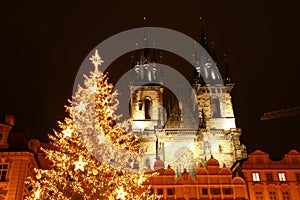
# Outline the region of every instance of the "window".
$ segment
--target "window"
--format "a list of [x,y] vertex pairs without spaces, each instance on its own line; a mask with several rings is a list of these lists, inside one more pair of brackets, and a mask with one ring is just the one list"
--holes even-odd
[[208,189],[206,188],[202,188],[202,195],[208,195]]
[[219,118],[221,117],[220,104],[218,97],[213,97],[211,101],[212,117],[213,118]]
[[223,194],[228,195],[233,194],[233,192],[231,188],[226,188],[224,189],[223,190]]
[[300,173],[296,173],[296,179],[299,183],[300,181]]
[[163,195],[163,189],[158,189],[157,192],[158,195]]
[[138,102],[139,110],[142,110],[143,105],[142,101],[140,101]]
[[286,181],[286,178],[285,173],[278,173],[279,181]]
[[276,192],[271,191],[270,193],[269,191],[270,200],[277,200],[276,193]]
[[220,189],[218,188],[211,188],[211,194],[214,195],[219,195],[220,193]]
[[268,182],[273,182],[273,174],[271,173],[266,173],[266,177]]
[[144,109],[145,113],[145,119],[151,119],[150,113],[150,109],[151,103],[149,99],[145,99],[145,111]]
[[263,193],[260,191],[259,191],[255,192],[255,194],[256,200],[263,200]]
[[219,145],[219,153],[222,153],[223,150],[221,145]]
[[0,135],[0,140],[2,140],[3,136],[1,132]]
[[174,195],[176,193],[174,191],[176,190],[173,188],[168,188],[167,190],[167,194],[170,195]]
[[149,159],[146,159],[146,167],[150,167],[150,163]]
[[6,180],[6,176],[8,168],[8,164],[0,164],[0,182],[4,182]]
[[285,191],[283,191],[282,194],[282,199],[285,200],[290,200],[289,192]]
[[253,181],[260,181],[260,177],[258,172],[254,172],[256,173],[252,173],[252,177]]

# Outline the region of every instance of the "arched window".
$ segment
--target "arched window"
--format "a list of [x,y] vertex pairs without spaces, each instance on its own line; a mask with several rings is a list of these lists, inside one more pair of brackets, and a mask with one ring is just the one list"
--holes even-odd
[[213,118],[220,118],[221,116],[220,107],[220,103],[218,97],[213,97],[211,100],[212,117]]
[[148,159],[146,159],[146,167],[150,167],[150,160]]
[[145,114],[145,119],[151,119],[150,110],[151,103],[150,99],[146,98],[145,101],[144,106],[145,104],[145,110],[144,108]]
[[176,160],[175,160],[173,164],[174,164],[176,170],[177,176],[180,176],[184,169],[184,167],[191,176],[195,175],[194,162],[193,157],[194,159],[194,155],[193,152],[185,147],[181,147],[183,148],[178,149],[175,153]]

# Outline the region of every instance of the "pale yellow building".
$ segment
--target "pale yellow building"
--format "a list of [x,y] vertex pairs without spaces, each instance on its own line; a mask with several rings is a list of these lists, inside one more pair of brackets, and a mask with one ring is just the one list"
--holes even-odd
[[29,190],[25,184],[26,178],[33,173],[33,168],[38,168],[40,167],[37,156],[37,152],[39,147],[39,140],[29,140],[28,137],[27,132],[23,130],[13,130],[14,125],[15,121],[14,117],[10,115],[6,115],[4,120],[0,122],[0,200],[23,200],[25,195],[29,194]]

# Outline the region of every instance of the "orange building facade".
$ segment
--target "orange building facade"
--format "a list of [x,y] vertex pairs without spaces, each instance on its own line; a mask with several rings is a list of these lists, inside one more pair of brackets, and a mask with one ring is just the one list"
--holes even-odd
[[257,149],[256,151],[248,155],[248,160],[242,164],[242,171],[245,177],[249,194],[250,199],[257,200],[300,200],[300,154],[298,151],[292,150],[285,155],[282,160],[278,161],[273,161],[269,158],[269,154],[263,152]]
[[152,186],[152,192],[158,195],[162,195],[162,199],[172,200],[170,199],[187,200],[187,199],[194,200],[207,200],[211,199],[218,200],[228,200],[233,199],[240,200],[249,199],[248,195],[247,186],[245,180],[237,175],[234,178],[232,175],[232,171],[224,165],[221,169],[219,163],[216,159],[212,158],[206,162],[206,167],[200,165],[196,171],[196,175],[194,176],[190,175],[185,169],[180,176],[176,177],[176,173],[169,165],[167,169],[160,168],[154,172],[158,172],[158,175],[155,175],[149,179],[149,180],[146,184]]
[[206,167],[201,165],[196,171],[196,175],[192,176],[185,170],[180,176],[176,177],[176,173],[169,165],[167,169],[163,168],[164,164],[158,159],[154,165],[155,172],[158,172],[158,175],[154,175],[146,184],[152,186],[152,192],[162,196],[162,199],[207,200],[242,200],[246,199],[255,200],[300,200],[300,154],[297,150],[292,150],[285,155],[282,160],[278,161],[271,160],[268,154],[257,149],[256,151],[248,155],[248,159],[244,161],[239,162],[230,169],[225,166],[221,167],[216,159],[212,158],[206,162]]

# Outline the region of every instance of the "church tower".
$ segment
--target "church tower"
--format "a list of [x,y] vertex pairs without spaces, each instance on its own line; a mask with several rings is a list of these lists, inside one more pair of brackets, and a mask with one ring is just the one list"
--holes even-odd
[[[200,164],[205,165],[206,161],[212,157],[216,158],[222,164],[231,167],[236,160],[240,160],[247,157],[245,145],[241,144],[239,138],[241,134],[241,129],[236,127],[235,120],[231,98],[231,92],[234,86],[231,78],[226,59],[225,70],[225,75],[221,77],[217,67],[218,63],[215,48],[211,48],[203,30],[201,33],[201,44],[211,56],[202,63],[203,59],[198,58],[195,52],[194,63],[197,73],[191,84],[196,96],[196,105],[198,105],[198,110],[188,109],[183,110],[180,102],[169,95],[165,95],[167,92],[163,85],[161,74],[160,64],[155,62],[155,52],[150,49],[144,49],[135,55],[135,59],[133,59],[133,79],[130,85],[131,96],[129,104],[133,131],[139,136],[141,144],[147,151],[140,161],[138,167],[144,169],[157,168],[159,162],[161,167],[171,165],[175,170],[177,175],[181,174],[185,168],[189,174],[195,175],[195,170]],[[147,42],[146,36],[143,40]],[[194,122],[195,115],[197,122]],[[182,119],[191,119],[185,121]],[[195,127],[194,124],[200,124]]]
[[[197,136],[196,142],[199,149],[198,162],[204,163],[212,156],[216,158],[221,163],[223,163],[230,167],[233,165],[236,160],[240,160],[247,157],[245,145],[241,144],[239,138],[241,134],[241,129],[236,127],[231,97],[231,92],[234,86],[229,71],[226,56],[225,59],[225,70],[226,72],[223,78],[218,76],[219,72],[217,66],[218,66],[216,52],[214,48],[211,50],[208,44],[204,31],[201,32],[201,44],[208,52],[212,52],[211,54],[212,60],[208,60],[205,64],[200,67],[199,60],[195,57],[195,66],[198,73],[193,86],[196,92],[199,109],[199,116],[201,124],[202,125]],[[222,79],[224,84],[219,84],[214,80],[219,80]],[[203,80],[205,77],[206,83]]]

